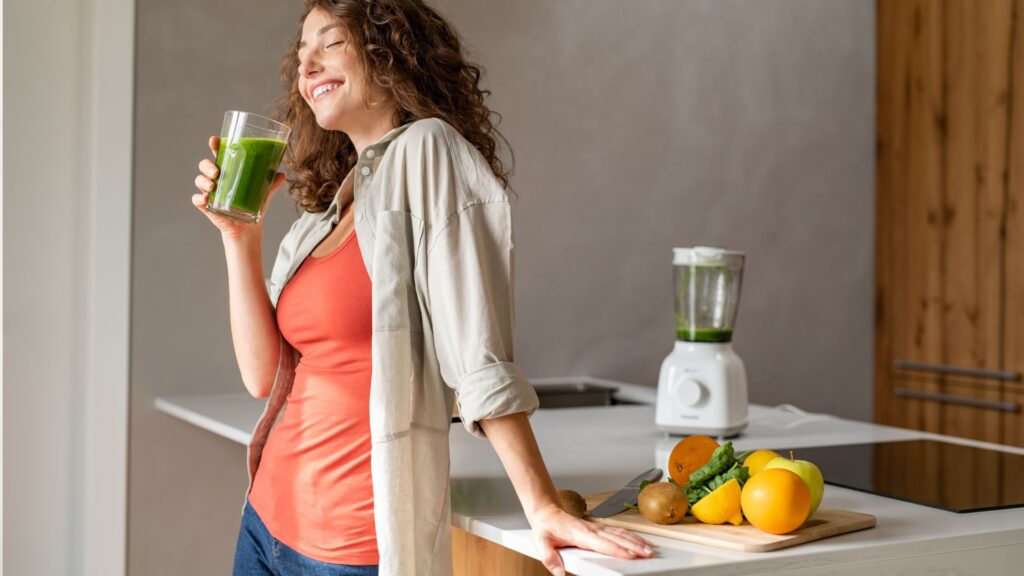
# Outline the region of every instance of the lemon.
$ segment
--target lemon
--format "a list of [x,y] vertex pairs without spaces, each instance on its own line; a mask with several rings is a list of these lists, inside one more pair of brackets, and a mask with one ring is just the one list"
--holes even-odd
[[721,524],[728,522],[737,526],[743,524],[743,518],[741,510],[741,488],[735,477],[719,487],[693,505],[691,512],[696,519],[706,524]]
[[749,455],[743,462],[743,466],[747,467],[751,477],[761,471],[768,462],[780,456],[778,453],[770,450],[757,450]]

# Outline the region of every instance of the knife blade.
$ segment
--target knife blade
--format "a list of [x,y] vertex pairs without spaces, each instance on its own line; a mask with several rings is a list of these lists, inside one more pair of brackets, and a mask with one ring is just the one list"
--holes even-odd
[[601,518],[605,518],[613,516],[627,510],[626,504],[631,504],[636,505],[640,488],[640,484],[644,481],[655,482],[661,479],[663,472],[660,468],[653,468],[642,473],[632,480],[623,488],[609,497],[592,511],[588,513],[594,517]]

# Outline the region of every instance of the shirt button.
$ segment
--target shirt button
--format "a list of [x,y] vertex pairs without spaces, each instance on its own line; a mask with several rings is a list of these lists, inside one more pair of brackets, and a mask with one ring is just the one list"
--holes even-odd
[[367,176],[369,175],[371,171],[369,167],[365,166],[363,167],[362,167],[360,171],[363,176]]
[[368,151],[367,149],[366,156],[368,158],[372,158],[375,156],[375,152],[373,149],[369,149]]

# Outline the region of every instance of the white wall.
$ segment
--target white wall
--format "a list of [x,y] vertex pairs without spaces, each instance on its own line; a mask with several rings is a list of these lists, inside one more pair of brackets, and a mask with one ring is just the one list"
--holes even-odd
[[4,571],[15,576],[89,575],[116,576],[124,573],[126,544],[128,311],[131,196],[131,131],[134,6],[133,0],[57,0],[49,2],[7,2],[4,23],[4,210],[3,215],[4,399]]
[[[3,376],[0,372],[0,510],[3,510],[3,426],[4,422],[3,413]],[[3,260],[2,252],[4,247],[2,235],[4,228],[2,223],[3,211],[2,197],[0,197],[0,268],[2,268]],[[3,522],[0,518],[0,574],[2,574],[4,562],[3,531]],[[0,131],[3,126],[3,82],[2,73],[0,73]],[[2,2],[0,2],[0,58],[3,54],[3,17]],[[3,141],[0,137],[0,180],[3,176]],[[3,331],[0,329],[0,367],[3,367]],[[2,281],[0,281],[0,302],[3,298],[3,290]],[[0,326],[4,319],[2,307],[0,305]],[[2,193],[2,183],[0,183],[0,193]],[[2,279],[2,272],[0,272],[0,279]]]
[[5,574],[73,574],[80,531],[79,497],[73,480],[81,465],[76,455],[77,439],[82,431],[81,398],[84,329],[82,322],[84,271],[77,264],[83,260],[84,231],[79,216],[85,208],[79,184],[83,170],[81,102],[86,94],[79,59],[65,56],[83,52],[82,3],[71,0],[5,3],[4,66],[5,83],[4,168],[4,309],[5,481],[4,486]]

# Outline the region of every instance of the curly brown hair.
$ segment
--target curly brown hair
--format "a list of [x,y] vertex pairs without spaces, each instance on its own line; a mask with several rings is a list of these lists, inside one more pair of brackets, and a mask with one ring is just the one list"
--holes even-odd
[[[315,8],[320,8],[340,20],[347,29],[367,79],[396,103],[395,124],[399,126],[415,120],[434,117],[446,121],[479,150],[503,185],[509,188],[510,170],[498,155],[497,138],[501,139],[509,149],[508,142],[495,127],[502,117],[483,103],[490,91],[479,87],[481,69],[464,58],[459,37],[451,25],[436,11],[420,0],[303,0],[306,9],[300,20],[299,33],[281,64],[280,73],[286,92],[274,104],[273,117],[292,128],[291,138],[283,161],[290,171],[290,194],[299,206],[309,212],[323,212],[333,200],[343,179],[358,160],[354,146],[345,132],[322,129],[298,89],[298,48],[306,16]],[[343,208],[353,199],[340,199]]]

